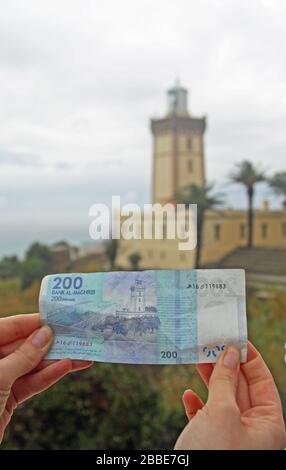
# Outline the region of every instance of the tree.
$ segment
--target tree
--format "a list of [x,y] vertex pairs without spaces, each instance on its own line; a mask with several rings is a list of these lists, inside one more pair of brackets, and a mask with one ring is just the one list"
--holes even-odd
[[184,204],[188,207],[189,204],[197,204],[197,243],[196,252],[195,267],[196,269],[200,267],[200,262],[203,230],[205,211],[215,208],[218,205],[222,203],[221,196],[223,195],[210,195],[214,187],[210,184],[203,187],[193,184],[191,184],[181,189],[175,193],[174,198],[177,203]]
[[283,205],[286,210],[286,173],[285,171],[283,172],[279,172],[273,175],[272,177],[268,179],[268,183],[272,188],[277,195],[282,195],[284,196]]
[[47,273],[47,265],[43,260],[39,258],[33,257],[34,258],[29,258],[23,261],[21,265],[20,273],[21,285],[22,289],[25,289],[32,285],[34,281],[42,279]]
[[24,260],[21,265],[20,270],[20,274],[22,290],[28,288],[34,281],[42,279],[45,275],[49,273],[51,268],[52,257],[48,247],[35,241],[28,249]]
[[137,252],[133,252],[135,253],[130,254],[128,260],[129,258],[129,261],[133,270],[138,270],[140,261],[141,261],[141,255]]
[[34,242],[28,249],[26,253],[26,260],[33,258],[41,259],[45,262],[50,263],[51,261],[51,254],[49,248],[45,245],[38,242]]
[[261,182],[265,181],[265,177],[264,173],[257,168],[249,161],[246,160],[236,164],[236,169],[230,175],[231,180],[235,182],[240,183],[244,185],[247,191],[248,201],[248,248],[252,248],[253,244],[253,204],[254,190],[255,184]]
[[110,238],[105,244],[105,253],[110,263],[111,270],[112,268],[113,270],[115,262],[117,254],[118,248],[118,240],[116,239]]
[[5,256],[0,262],[0,278],[4,279],[16,277],[19,273],[20,267],[20,263],[17,257],[18,256]]

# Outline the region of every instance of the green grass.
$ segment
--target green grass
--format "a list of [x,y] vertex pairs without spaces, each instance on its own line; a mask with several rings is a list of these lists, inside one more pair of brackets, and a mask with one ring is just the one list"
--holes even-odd
[[38,311],[38,301],[39,283],[35,283],[35,284],[25,291],[21,290],[20,281],[19,277],[14,279],[0,280],[0,317],[5,316],[23,313],[32,313]]

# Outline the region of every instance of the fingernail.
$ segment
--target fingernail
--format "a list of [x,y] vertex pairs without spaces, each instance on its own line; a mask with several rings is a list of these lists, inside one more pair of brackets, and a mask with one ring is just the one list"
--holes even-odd
[[52,331],[51,328],[45,325],[46,326],[41,327],[33,336],[31,341],[34,346],[41,349],[47,345],[51,339],[52,335]]
[[223,365],[230,369],[236,369],[238,365],[240,358],[240,353],[237,349],[233,348],[228,348],[223,358]]

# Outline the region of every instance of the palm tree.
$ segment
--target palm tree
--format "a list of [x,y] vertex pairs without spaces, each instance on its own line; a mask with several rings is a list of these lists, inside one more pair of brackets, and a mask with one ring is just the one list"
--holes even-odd
[[201,251],[202,243],[202,238],[204,219],[205,211],[215,208],[218,205],[222,203],[221,196],[223,195],[211,195],[211,191],[213,190],[213,185],[209,184],[203,187],[193,184],[191,184],[181,189],[175,193],[174,198],[176,203],[184,204],[187,206],[190,204],[197,204],[197,245],[196,250],[195,269],[199,268],[200,264]]
[[135,252],[129,255],[129,261],[133,270],[138,270],[140,259],[141,261],[141,255],[137,252]]
[[236,164],[236,170],[231,173],[230,177],[232,181],[243,184],[246,187],[248,199],[248,248],[252,248],[253,242],[253,204],[254,188],[255,184],[261,182],[265,181],[265,176],[263,172],[259,170],[249,161],[246,160]]
[[110,238],[105,244],[105,253],[107,258],[108,258],[110,265],[110,269],[113,269],[114,267],[118,249],[118,240],[116,239]]
[[286,210],[286,173],[285,171],[283,172],[279,172],[275,174],[270,178],[268,180],[268,184],[273,188],[274,192],[278,195],[282,195],[284,196],[283,205]]

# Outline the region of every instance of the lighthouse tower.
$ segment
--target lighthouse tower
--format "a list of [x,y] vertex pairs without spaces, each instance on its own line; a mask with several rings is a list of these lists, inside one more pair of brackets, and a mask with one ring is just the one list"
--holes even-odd
[[144,313],[145,311],[145,288],[143,287],[142,280],[135,279],[135,285],[130,288],[131,293],[130,306],[130,311],[133,312],[140,313]]
[[168,107],[166,115],[159,119],[151,119],[151,128],[153,136],[153,203],[157,202],[163,204],[172,201],[176,192],[183,187],[188,185],[195,184],[202,187],[205,185],[204,152],[204,134],[206,126],[206,117],[193,117],[189,111],[188,106],[188,90],[180,85],[181,84],[177,81],[174,87],[168,90]]

